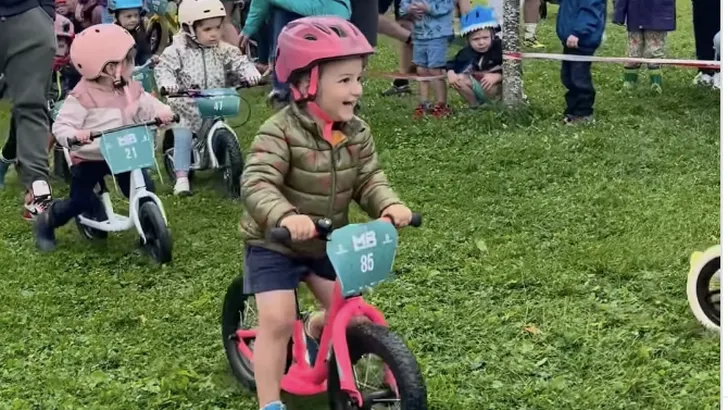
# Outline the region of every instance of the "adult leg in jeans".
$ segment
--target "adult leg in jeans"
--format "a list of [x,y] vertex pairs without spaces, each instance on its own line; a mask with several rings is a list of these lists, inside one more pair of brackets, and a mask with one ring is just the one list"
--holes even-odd
[[14,114],[16,118],[18,167],[22,181],[29,191],[26,196],[25,215],[26,219],[32,219],[50,204],[51,194],[48,182],[48,137],[50,133],[50,120],[47,110],[46,93],[50,85],[53,58],[55,54],[55,38],[52,19],[42,8],[36,7],[21,14],[8,17],[0,22],[0,38],[14,41],[0,41],[0,71],[5,73],[10,98],[14,104]]
[[174,165],[176,176],[176,180],[174,188],[174,194],[185,196],[190,194],[190,188],[188,176],[191,164],[192,142],[193,135],[191,131],[185,128],[173,128],[174,140]]
[[[591,62],[571,61],[568,74],[571,87],[567,97],[567,103],[571,105],[571,114],[578,119],[583,119],[593,115],[593,107],[596,93],[593,85],[591,73]],[[592,55],[594,54],[577,50],[571,49],[564,54],[587,55]]]
[[[275,52],[278,42],[278,36],[282,30],[290,21],[303,17],[297,14],[281,8],[273,7],[272,9],[271,18],[272,39],[270,51],[272,50],[271,55],[275,57]],[[287,101],[289,91],[288,84],[279,82],[274,72],[272,73],[273,89],[270,98],[277,102]]]

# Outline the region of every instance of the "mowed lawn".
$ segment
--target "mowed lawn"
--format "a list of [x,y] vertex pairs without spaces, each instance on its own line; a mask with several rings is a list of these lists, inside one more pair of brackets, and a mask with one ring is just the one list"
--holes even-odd
[[[719,401],[719,336],[702,329],[689,311],[685,290],[690,254],[719,242],[719,92],[692,87],[693,70],[665,68],[664,95],[651,95],[642,76],[642,88],[631,95],[620,94],[621,66],[596,63],[593,72],[598,91],[595,126],[566,128],[560,124],[563,99],[558,62],[527,61],[523,69],[530,108],[517,116],[495,111],[468,111],[457,101],[458,114],[449,120],[411,121],[415,98],[379,98],[389,81],[375,78],[366,79],[363,116],[372,126],[383,166],[402,198],[425,218],[424,228],[403,230],[397,268],[404,274],[367,297],[382,310],[417,357],[426,378],[431,410],[518,409],[716,409]],[[237,226],[242,204],[221,198],[203,176],[192,198],[173,198],[169,182],[160,187],[175,239],[174,264],[159,268],[137,250],[134,232],[111,235],[106,244],[90,244],[82,239],[72,223],[58,232],[58,252],[43,256],[36,251],[29,224],[20,219],[21,188],[12,173],[0,197],[0,409],[257,409],[254,398],[231,377],[221,344],[219,318],[225,289],[242,268],[242,246]],[[669,57],[694,58],[690,1],[678,0],[679,31],[669,35]],[[258,127],[271,113],[263,101],[264,89],[243,94],[252,105],[252,119],[236,131],[246,149]],[[625,29],[610,24],[607,40],[599,55],[624,56]],[[395,46],[385,39],[370,67],[379,72],[396,68]],[[556,7],[550,7],[550,16],[538,31],[550,52],[561,52],[554,31]],[[2,135],[6,135],[10,107],[2,106]],[[67,194],[67,186],[57,180],[53,186],[57,198]]]

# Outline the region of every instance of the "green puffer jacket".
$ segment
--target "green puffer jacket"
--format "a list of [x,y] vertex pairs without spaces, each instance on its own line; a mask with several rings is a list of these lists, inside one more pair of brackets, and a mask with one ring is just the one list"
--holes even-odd
[[324,139],[316,123],[295,104],[291,104],[267,120],[261,127],[250,148],[241,182],[246,211],[241,222],[241,228],[245,243],[263,247],[286,254],[300,256],[321,256],[325,254],[325,242],[318,239],[295,243],[290,248],[265,241],[264,232],[278,225],[284,217],[298,213],[316,218],[327,217],[331,219],[335,228],[348,224],[348,211],[351,200],[356,201],[371,218],[378,218],[386,207],[401,203],[380,167],[373,140],[368,125],[357,117],[343,125],[340,132],[334,131],[334,140],[339,142],[333,145]]
[[243,33],[249,37],[257,33],[260,28],[268,19],[271,7],[277,7],[305,17],[314,16],[332,15],[341,17],[348,21],[351,16],[351,9],[350,0],[252,0],[249,12],[243,27]]

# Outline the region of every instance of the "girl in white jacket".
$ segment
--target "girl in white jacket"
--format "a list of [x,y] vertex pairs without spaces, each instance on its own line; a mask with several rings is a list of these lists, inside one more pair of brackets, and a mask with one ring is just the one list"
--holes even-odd
[[[156,81],[159,88],[171,93],[181,89],[190,89],[196,87],[203,89],[225,88],[228,74],[233,74],[242,81],[250,85],[255,85],[260,81],[261,75],[252,61],[237,48],[222,41],[222,27],[225,11],[223,4],[218,0],[185,0],[179,6],[178,15],[183,29],[173,37],[172,44],[165,49],[155,70]],[[174,128],[174,162],[176,177],[174,191],[175,195],[190,195],[189,176],[193,134],[200,131],[202,121],[195,103],[191,98],[176,98],[168,101],[174,112],[180,116],[180,125]]]

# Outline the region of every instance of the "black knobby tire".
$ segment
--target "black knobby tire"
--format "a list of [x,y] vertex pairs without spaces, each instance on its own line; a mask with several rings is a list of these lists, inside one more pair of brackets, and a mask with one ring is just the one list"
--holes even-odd
[[243,276],[238,276],[233,281],[228,288],[224,299],[221,319],[222,339],[227,358],[233,373],[237,380],[246,388],[254,392],[256,388],[253,369],[251,363],[240,354],[237,347],[238,341],[236,333],[244,319],[245,309],[249,298],[255,297],[251,295],[244,295],[243,288]]
[[[102,240],[108,238],[108,232],[89,227],[81,223],[79,218],[76,216],[75,221],[76,225],[81,235],[88,240]],[[100,199],[96,193],[95,194],[97,200],[96,209],[90,213],[83,213],[82,216],[95,221],[104,221],[108,219],[106,212]]]
[[172,239],[161,212],[156,204],[152,201],[148,201],[141,204],[139,211],[139,217],[143,231],[147,240],[144,247],[153,259],[160,264],[169,263],[172,259]]
[[713,277],[720,269],[720,256],[712,259],[702,267],[697,277],[695,290],[700,307],[706,319],[718,327],[720,327],[720,305],[713,302],[716,295],[719,299],[720,290],[711,290],[711,282]]
[[226,192],[229,197],[233,199],[239,199],[241,194],[240,182],[243,170],[244,163],[240,147],[236,136],[225,129],[218,129],[213,136],[213,150],[220,166],[219,172]]
[[[152,54],[156,54],[159,50],[162,39],[162,31],[161,22],[157,21],[149,28],[147,36],[149,44]],[[153,41],[154,37],[156,37],[156,42]]]
[[[363,355],[372,354],[380,358],[390,369],[395,379],[399,393],[400,409],[405,410],[427,410],[427,392],[422,374],[416,359],[401,339],[387,328],[370,323],[363,323],[352,327],[347,330],[347,339],[352,367]],[[350,399],[348,395],[340,390],[339,378],[336,360],[331,360],[329,364],[328,391],[330,410],[354,410],[359,408],[350,403]]]
[[[228,288],[224,299],[221,320],[222,340],[226,355],[232,371],[236,379],[248,390],[255,391],[256,387],[253,367],[251,363],[239,353],[237,346],[238,340],[236,333],[237,330],[243,328],[241,325],[244,321],[247,304],[250,299],[254,300],[254,295],[244,295],[243,280],[242,275],[235,278]],[[292,364],[292,342],[289,342],[287,359],[285,368],[287,372]]]

